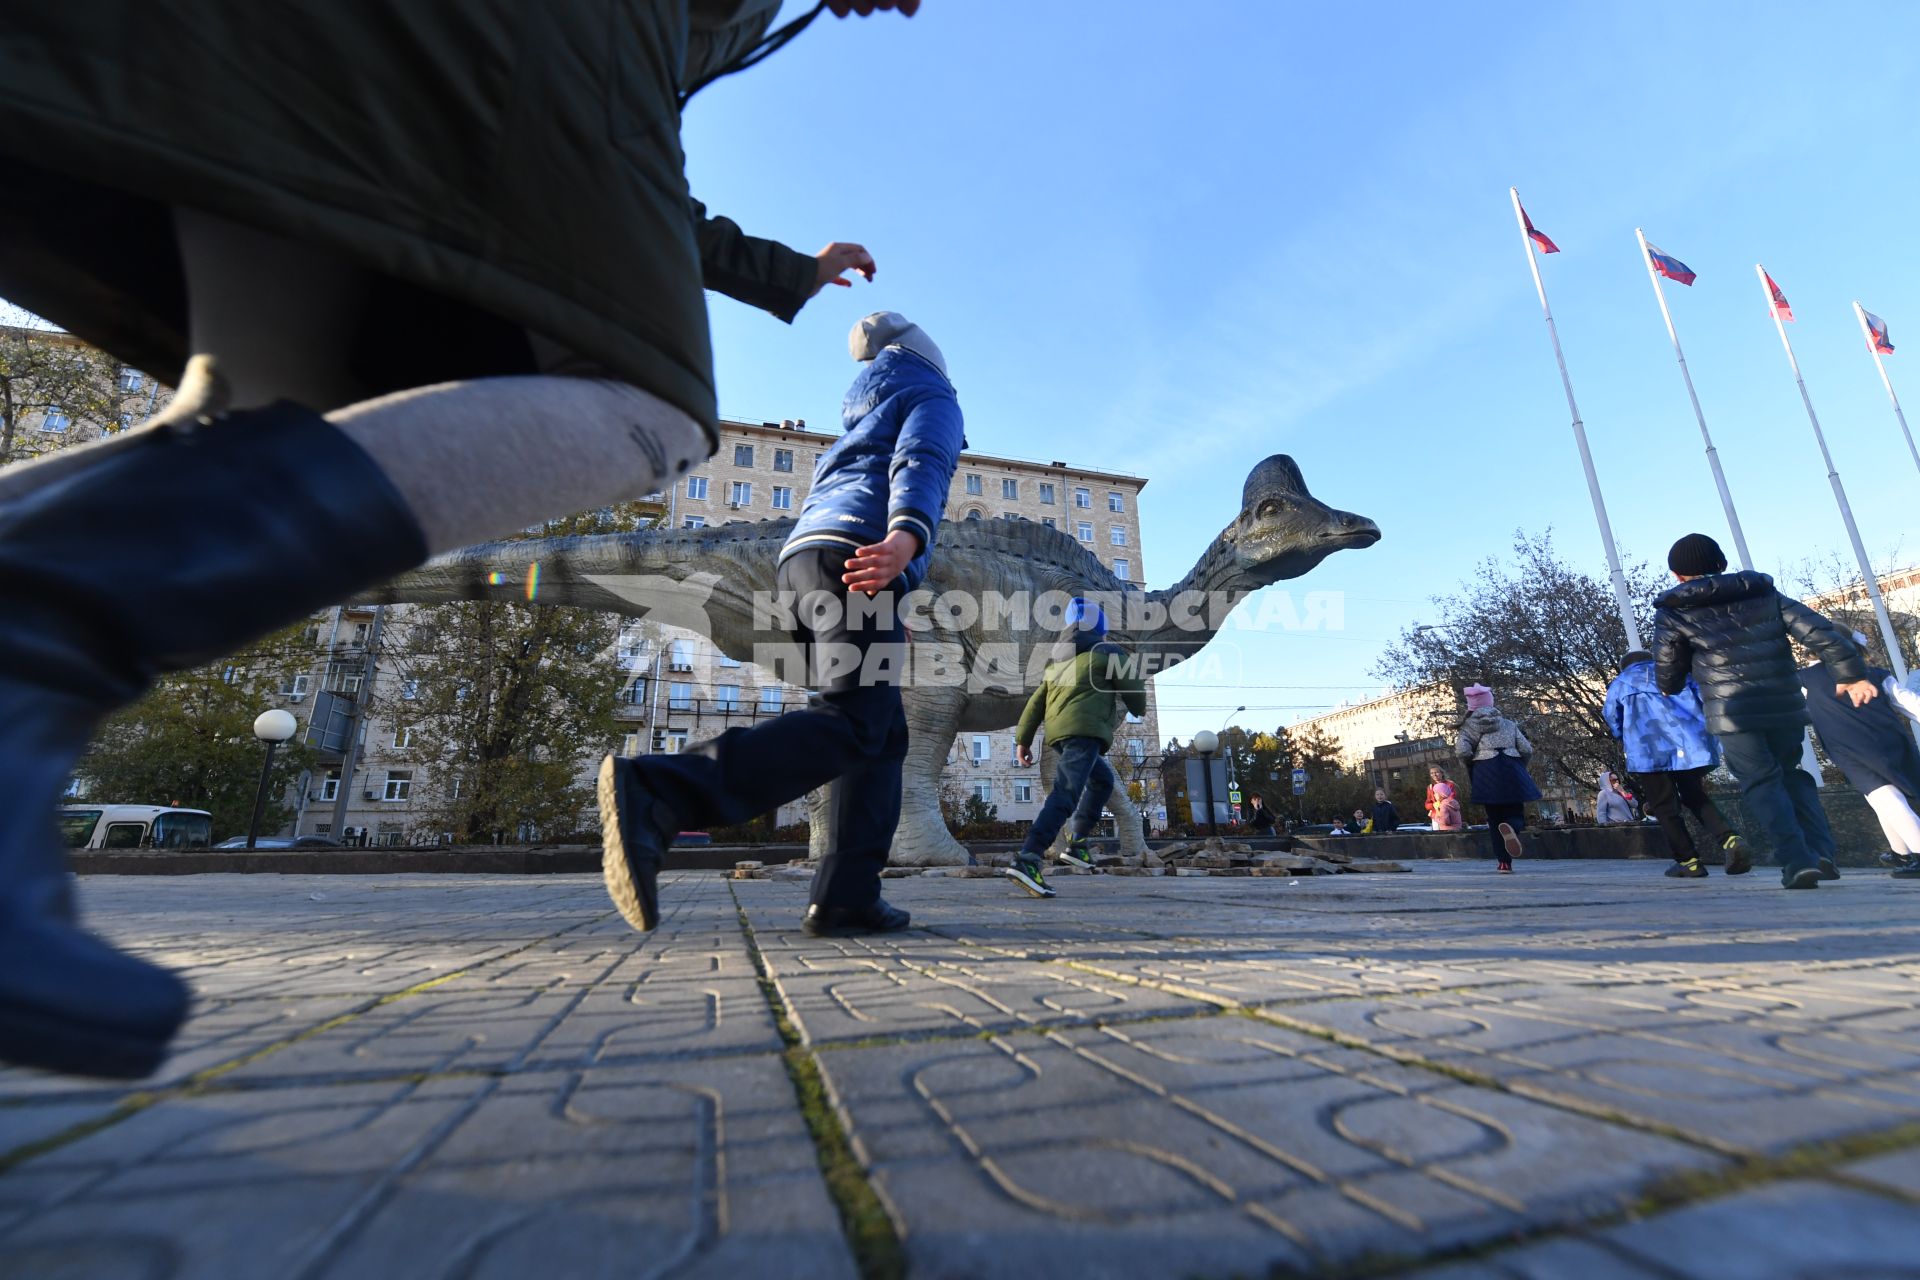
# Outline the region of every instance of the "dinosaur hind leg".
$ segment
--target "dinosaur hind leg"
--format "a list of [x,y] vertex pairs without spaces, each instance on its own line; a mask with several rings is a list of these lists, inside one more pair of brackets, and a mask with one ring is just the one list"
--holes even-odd
[[904,708],[909,727],[909,747],[904,766],[901,816],[892,844],[891,861],[897,865],[918,866],[966,865],[969,854],[947,829],[939,805],[941,776],[965,705],[964,689],[910,686],[903,690]]

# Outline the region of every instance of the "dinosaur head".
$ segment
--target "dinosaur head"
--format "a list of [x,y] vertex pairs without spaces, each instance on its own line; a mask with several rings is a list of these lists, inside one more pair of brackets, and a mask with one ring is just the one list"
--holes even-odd
[[1234,560],[1238,576],[1255,586],[1303,576],[1335,551],[1370,546],[1381,538],[1380,530],[1370,518],[1329,507],[1309,493],[1298,465],[1288,455],[1273,454],[1255,466],[1245,481],[1242,510],[1220,537]]

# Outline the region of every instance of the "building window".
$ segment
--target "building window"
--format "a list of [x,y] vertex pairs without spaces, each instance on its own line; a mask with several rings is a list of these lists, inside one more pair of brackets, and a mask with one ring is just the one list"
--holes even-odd
[[972,783],[972,790],[975,797],[982,803],[992,803],[992,782],[984,780]]
[[410,678],[401,681],[401,696],[403,700],[416,700],[419,692],[419,680]]
[[637,677],[628,684],[622,694],[622,700],[628,705],[638,706],[644,704],[647,694],[647,680],[643,677]]
[[729,492],[729,503],[734,506],[750,505],[752,498],[752,483],[736,481],[730,483]]
[[742,663],[738,660],[721,651],[715,650],[715,660],[717,665],[722,668],[732,669],[741,667]]
[[1011,511],[1003,511],[1000,518],[1011,521],[1023,518],[1017,512]]
[[970,745],[970,759],[977,763],[983,763],[990,759],[990,751],[991,739],[989,735],[977,734],[972,737]]
[[460,798],[463,790],[464,778],[461,776],[454,776],[451,780],[449,791],[450,798],[458,800]]
[[968,474],[965,478],[965,490],[968,495],[980,495],[984,493],[982,476],[976,474]]
[[58,433],[66,432],[71,424],[71,417],[58,409],[48,408],[43,414],[39,429],[45,432]]
[[1146,747],[1144,742],[1137,738],[1127,739],[1126,748],[1126,753],[1130,761],[1136,766],[1144,764],[1146,757]]
[[773,486],[771,501],[774,510],[791,510],[793,505],[793,488],[785,486]]
[[684,682],[671,682],[669,693],[669,709],[680,711],[692,710],[694,705],[692,684]]
[[641,659],[646,653],[649,641],[645,635],[632,631],[622,631],[617,642],[617,658],[623,662],[632,662]]
[[686,496],[690,499],[705,500],[708,495],[708,478],[703,476],[688,476],[686,488]]
[[1092,543],[1094,539],[1094,527],[1091,521],[1080,521],[1077,525],[1077,535],[1079,540],[1085,543]]
[[684,750],[688,741],[688,733],[685,729],[664,728],[653,731],[653,753],[678,753]]
[[718,710],[724,713],[739,712],[741,703],[740,694],[740,686],[736,684],[722,684],[715,687],[716,702]]
[[1113,572],[1120,581],[1130,581],[1130,562],[1126,559],[1115,559],[1113,563]]
[[1056,485],[1051,482],[1040,482],[1039,487],[1039,501],[1045,505],[1054,505],[1056,500]]
[[701,529],[707,526],[704,517],[698,516],[686,516],[683,521],[683,528],[690,530]]
[[978,520],[982,519],[983,513],[980,509],[976,508],[968,511],[965,518],[968,520]]
[[741,467],[753,467],[753,445],[735,445],[733,456],[733,465]]
[[1118,547],[1124,547],[1128,545],[1128,530],[1123,526],[1110,526],[1110,545]]
[[1002,496],[1006,499],[1018,499],[1018,480],[1010,477],[1002,479]]
[[412,775],[411,770],[394,770],[386,772],[382,799],[387,802],[403,802],[410,798]]
[[1029,779],[1022,778],[1014,780],[1014,802],[1020,804],[1030,804],[1033,799],[1033,782]]
[[1125,506],[1122,494],[1116,491],[1109,491],[1107,495],[1108,511],[1117,513],[1124,512]]
[[783,702],[783,690],[777,686],[768,686],[760,688],[759,695],[759,710],[764,713],[778,713],[782,710]]
[[304,700],[308,696],[311,678],[309,674],[300,674],[292,677],[287,693],[290,699],[296,701]]
[[118,386],[121,391],[130,393],[140,391],[144,384],[144,376],[138,371],[131,368],[123,368],[118,379]]
[[409,727],[395,728],[391,743],[392,749],[403,750],[411,747],[413,738],[413,729]]
[[620,754],[628,757],[640,754],[641,735],[637,733],[628,733],[623,736]]
[[1044,527],[1051,529],[1057,528],[1056,522],[1053,517],[1042,517],[1041,522]]
[[773,459],[773,470],[777,472],[790,473],[794,470],[794,452],[790,449],[775,449]]
[[330,771],[322,782],[319,797],[322,802],[330,802],[337,799],[341,780],[340,770],[336,768]]
[[669,657],[669,669],[678,672],[691,672],[693,668],[693,648],[691,640],[677,639],[671,643]]
[[1074,491],[1074,505],[1079,508],[1091,508],[1091,498],[1090,489],[1083,487],[1076,487]]

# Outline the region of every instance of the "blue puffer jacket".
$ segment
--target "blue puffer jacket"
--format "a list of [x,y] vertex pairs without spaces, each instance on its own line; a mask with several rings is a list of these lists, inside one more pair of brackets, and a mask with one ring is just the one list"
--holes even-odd
[[960,452],[966,447],[962,417],[953,385],[931,362],[901,347],[888,347],[869,363],[849,389],[843,406],[844,436],[818,460],[809,494],[781,554],[782,560],[802,549],[838,546],[852,549],[877,543],[894,529],[908,529],[920,539],[921,549],[897,581],[897,590],[913,590],[924,579]]
[[1628,667],[1610,683],[1602,713],[1613,735],[1623,743],[1629,774],[1687,770],[1719,763],[1718,743],[1708,731],[1699,688],[1690,675],[1679,693],[1665,696],[1658,690],[1656,664],[1648,660]]

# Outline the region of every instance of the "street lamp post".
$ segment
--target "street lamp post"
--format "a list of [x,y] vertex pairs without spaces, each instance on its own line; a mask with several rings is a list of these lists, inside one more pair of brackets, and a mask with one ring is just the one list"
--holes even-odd
[[272,709],[260,714],[253,723],[254,736],[266,744],[265,759],[247,836],[246,846],[250,851],[256,847],[258,830],[262,817],[275,754],[278,746],[292,737],[297,728],[297,722],[291,714],[281,709]]
[[1220,745],[1218,735],[1212,731],[1203,730],[1195,734],[1192,743],[1193,748],[1202,758],[1203,784],[1209,831],[1210,836],[1218,837],[1217,811],[1215,803],[1212,775],[1213,757]]

